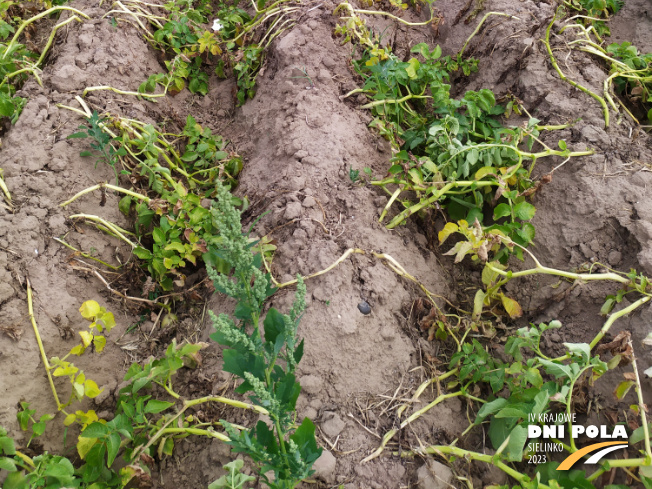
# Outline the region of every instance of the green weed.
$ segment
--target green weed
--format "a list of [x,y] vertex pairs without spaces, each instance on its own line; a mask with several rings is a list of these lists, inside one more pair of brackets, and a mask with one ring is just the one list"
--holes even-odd
[[[117,165],[120,156],[125,156],[127,153],[124,148],[115,149],[112,144],[112,137],[102,129],[101,125],[106,124],[108,119],[104,118],[100,118],[98,113],[95,110],[88,119],[88,124],[79,126],[80,131],[69,135],[66,139],[85,138],[90,138],[92,141],[89,146],[99,155],[94,166],[97,167],[98,162],[102,161],[112,168],[116,179],[116,185],[119,185],[119,177]],[[81,151],[80,156],[84,157],[89,156],[95,156],[93,151]]]
[[[211,209],[221,231],[222,243],[222,256],[232,270],[232,277],[209,267],[208,273],[218,291],[238,300],[233,319],[225,314],[211,315],[216,331],[210,338],[227,347],[223,350],[224,370],[234,374],[244,382],[235,391],[241,394],[248,394],[253,403],[268,410],[271,426],[260,420],[253,429],[240,430],[224,420],[220,421],[229,435],[234,452],[247,453],[258,466],[261,477],[271,489],[291,488],[312,474],[311,466],[322,453],[316,444],[314,424],[307,418],[296,425],[296,402],[301,389],[295,375],[296,367],[303,355],[303,341],[297,343],[297,328],[305,306],[305,287],[301,278],[298,279],[295,301],[289,314],[284,315],[271,307],[263,321],[263,333],[259,326],[264,302],[273,292],[270,276],[262,272],[262,255],[252,252],[252,245],[242,232],[239,213],[230,203],[230,197],[226,189],[218,185],[217,206]],[[265,473],[271,470],[275,474],[272,480]]]

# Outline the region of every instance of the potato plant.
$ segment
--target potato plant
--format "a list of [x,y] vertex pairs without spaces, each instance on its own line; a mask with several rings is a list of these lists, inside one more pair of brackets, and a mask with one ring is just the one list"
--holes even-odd
[[[24,20],[18,25],[17,19],[11,19],[7,11],[14,3],[6,1],[0,3],[0,41],[4,41],[0,45],[0,116],[8,117],[13,125],[17,121],[28,99],[14,95],[16,91],[20,88],[31,73],[41,85],[42,84],[38,73],[44,59],[53,42],[57,30],[73,21],[80,21],[88,16],[80,11],[71,7],[47,5],[47,9],[38,14]],[[74,13],[68,19],[55,25],[46,43],[42,48],[39,56],[36,46],[28,47],[17,42],[25,28],[44,17],[59,13],[65,9]],[[14,34],[9,40],[9,35]]]
[[[135,185],[146,188],[150,196],[111,185],[112,190],[124,194],[119,203],[120,210],[128,216],[132,211],[136,213],[134,238],[127,238],[125,232],[104,221],[102,226],[130,245],[135,256],[144,261],[148,273],[166,292],[185,282],[184,269],[203,261],[221,269],[225,265],[215,250],[221,240],[217,227],[204,199],[214,196],[216,182],[221,180],[233,186],[237,185],[237,177],[242,168],[242,160],[237,154],[227,151],[227,141],[198,124],[192,116],[188,116],[186,124],[181,134],[177,135],[184,145],[176,148],[153,126],[117,118],[101,118],[95,113],[88,115],[88,129],[72,136],[91,134],[94,138],[93,149],[99,152],[118,174],[117,165],[123,166],[119,173],[129,175]],[[99,187],[95,186],[81,192],[62,205],[67,205],[84,194]],[[90,218],[82,213],[79,218]],[[167,166],[162,166],[161,161],[167,162]],[[243,203],[232,197],[237,204]]]
[[[168,73],[153,74],[139,86],[139,93],[153,93],[160,84],[165,92],[177,93],[187,86],[192,93],[207,94],[209,77],[206,69],[212,68],[217,76],[226,77],[225,68],[230,66],[235,76],[238,89],[236,95],[238,106],[255,95],[255,81],[263,63],[265,50],[274,39],[295,23],[290,14],[299,8],[285,5],[291,0],[280,0],[267,5],[264,0],[253,4],[254,10],[253,16],[237,6],[237,2],[232,5],[221,4],[214,12],[209,5],[204,3],[194,7],[179,7],[184,2],[170,2],[165,6],[166,18],[149,13],[144,15],[140,2],[133,2],[133,8],[142,16],[148,19],[155,29],[153,36],[143,28],[144,33],[152,45],[170,55],[171,59],[165,61]],[[212,26],[207,29],[205,24],[212,19]]]
[[[453,221],[464,220],[469,223],[479,222],[487,230],[498,230],[523,247],[532,243],[536,233],[530,221],[535,216],[535,207],[526,200],[542,183],[532,181],[531,175],[537,160],[548,156],[573,157],[592,154],[592,151],[570,151],[563,140],[558,142],[558,149],[550,148],[539,139],[540,132],[552,127],[539,125],[540,121],[531,117],[521,126],[507,127],[501,118],[516,112],[521,115],[526,113],[517,100],[509,100],[505,107],[498,104],[492,90],[467,91],[460,99],[450,97],[450,73],[460,70],[466,75],[477,70],[477,60],[464,59],[462,55],[442,57],[439,46],[432,50],[423,42],[410,49],[415,56],[404,62],[370,38],[363,24],[350,24],[351,18],[336,32],[349,34],[347,39],[358,39],[366,48],[361,58],[353,63],[364,82],[363,86],[344,96],[362,92],[371,100],[361,108],[369,109],[374,117],[371,125],[390,141],[394,151],[387,177],[371,183],[382,188],[391,196],[380,218],[381,223],[396,200],[405,208],[386,225],[390,230],[405,222],[408,217],[427,208],[438,206],[444,209]],[[512,250],[521,259],[522,248],[501,248],[495,258],[504,263]],[[416,192],[417,202],[400,196],[408,191]],[[543,147],[534,152],[535,144]]]

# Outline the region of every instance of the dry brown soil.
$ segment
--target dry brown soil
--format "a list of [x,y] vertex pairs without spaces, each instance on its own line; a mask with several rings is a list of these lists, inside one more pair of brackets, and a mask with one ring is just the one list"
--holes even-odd
[[[156,54],[129,23],[116,28],[101,18],[110,6],[87,0],[70,2],[92,18],[60,33],[42,75],[43,87],[30,80],[21,93],[30,99],[17,123],[3,135],[0,162],[16,204],[15,214],[0,210],[0,424],[19,437],[15,420],[18,401],[29,401],[39,414],[56,411],[27,314],[25,281],[28,276],[35,290],[35,313],[48,356],[65,354],[76,341],[74,332],[86,327],[77,310],[83,301],[95,299],[115,312],[118,324],[102,356],[87,355],[77,362],[105,391],[90,407],[109,417],[126,366],[157,352],[173,338],[207,340],[212,325],[201,322],[203,304],[181,303],[179,324],[153,331],[150,317],[133,333],[121,336],[139,317],[138,306],[118,299],[52,238],[65,236],[68,242],[111,263],[128,260],[130,251],[98,231],[66,219],[76,212],[100,215],[129,229],[130,223],[117,209],[118,196],[107,194],[106,206],[90,195],[63,209],[58,205],[83,188],[113,178],[110,168],[79,156],[86,142],[66,139],[83,122],[81,117],[56,105],[77,106],[74,98],[87,86],[108,85],[133,91],[150,74],[163,71]],[[246,222],[269,210],[255,228],[256,235],[271,234],[278,246],[272,269],[280,281],[326,268],[349,248],[388,253],[433,292],[454,301],[467,301],[480,272],[468,265],[454,266],[432,240],[433,226],[416,219],[392,232],[377,222],[388,197],[369,186],[351,184],[349,170],[371,167],[375,176],[385,175],[390,155],[389,145],[367,128],[370,116],[339,96],[358,85],[349,65],[352,48],[333,36],[335,1],[305,2],[297,26],[272,43],[256,97],[238,109],[234,105],[232,80],[211,79],[209,95],[201,97],[184,92],[155,103],[98,91],[85,97],[92,108],[179,129],[187,114],[228,138],[246,161],[237,192],[254,203]],[[469,53],[480,58],[480,71],[458,85],[456,90],[490,88],[499,95],[511,93],[521,98],[530,112],[545,123],[560,124],[581,117],[574,127],[544,137],[550,142],[563,137],[573,149],[595,148],[596,155],[570,160],[535,197],[537,235],[533,249],[543,264],[569,270],[595,259],[623,271],[632,267],[652,276],[652,140],[625,117],[606,130],[596,101],[561,81],[552,68],[540,41],[555,7],[546,1],[486,0],[485,10],[512,13],[521,20],[493,19],[471,44]],[[353,255],[332,272],[308,282],[308,309],[299,328],[307,347],[300,371],[303,390],[298,405],[299,414],[316,420],[320,444],[336,458],[335,467],[320,467],[319,487],[396,489],[416,486],[416,471],[424,461],[385,456],[362,466],[359,461],[375,449],[383,433],[395,424],[392,396],[407,397],[431,372],[426,355],[436,358],[442,345],[427,341],[408,318],[412,301],[421,295],[418,288],[369,255]],[[599,308],[614,287],[582,285],[562,294],[570,284],[551,289],[556,280],[535,277],[510,283],[508,290],[526,310],[523,321],[500,334],[505,337],[518,325],[557,318],[565,325],[546,346],[555,352],[563,341],[590,341],[602,325]],[[155,487],[202,488],[221,474],[221,465],[232,459],[228,448],[216,441],[180,442],[174,455],[154,468]],[[479,20],[452,25],[464,2],[441,0],[435,3],[445,20],[438,30],[408,27],[375,17],[367,20],[403,56],[417,41],[442,46],[445,55],[458,51]],[[468,426],[466,404],[454,399],[433,409],[399,439],[403,446],[450,442]],[[629,0],[613,22],[613,39],[633,41],[644,52],[652,51],[652,10],[646,0]],[[588,54],[568,53],[562,37],[552,39],[563,69],[578,82],[600,92],[605,71]],[[220,350],[213,344],[204,354],[204,366],[178,379],[193,394],[219,392],[230,379],[221,372]],[[652,353],[640,343],[650,330],[652,305],[616,323],[615,330],[631,330],[642,371],[652,365]],[[457,469],[477,487],[500,481],[498,473],[479,467]],[[51,424],[43,444],[49,450],[60,450],[63,428],[59,416]],[[281,290],[270,302],[283,310],[290,302],[293,291]],[[206,305],[214,311],[227,310],[232,304],[215,294]],[[536,174],[543,175],[562,161],[554,158],[537,162]],[[614,379],[596,393],[597,399],[610,405]],[[371,305],[371,315],[361,315],[356,305],[363,299]],[[305,67],[315,85],[297,77],[296,67]],[[643,380],[648,402],[652,402],[652,380]],[[479,435],[466,448],[484,450]],[[421,401],[433,399],[430,391]]]

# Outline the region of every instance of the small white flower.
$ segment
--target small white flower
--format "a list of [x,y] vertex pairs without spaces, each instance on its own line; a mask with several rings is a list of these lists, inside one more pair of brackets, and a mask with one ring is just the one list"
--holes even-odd
[[220,21],[219,19],[215,19],[212,26],[212,30],[215,32],[217,32],[221,30],[224,26],[223,25]]

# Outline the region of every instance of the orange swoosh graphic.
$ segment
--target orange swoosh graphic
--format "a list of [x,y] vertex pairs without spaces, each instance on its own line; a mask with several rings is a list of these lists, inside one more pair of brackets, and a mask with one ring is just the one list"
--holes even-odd
[[603,442],[590,445],[583,448],[574,453],[569,456],[558,466],[557,470],[569,470],[574,464],[576,462],[585,455],[601,448],[618,444],[623,444],[623,441],[615,441],[611,442]]

